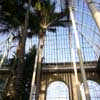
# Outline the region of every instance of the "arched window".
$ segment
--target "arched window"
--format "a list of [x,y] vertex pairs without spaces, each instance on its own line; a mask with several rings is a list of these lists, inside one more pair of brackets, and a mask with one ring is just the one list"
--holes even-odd
[[[89,80],[88,81],[89,91],[91,100],[100,100],[100,85],[97,83],[93,81]],[[84,97],[84,93],[83,82],[81,86],[81,90],[83,94]]]
[[64,83],[60,81],[54,81],[56,82],[52,82],[47,89],[47,93],[46,100],[69,100],[69,93],[68,88],[65,83]]

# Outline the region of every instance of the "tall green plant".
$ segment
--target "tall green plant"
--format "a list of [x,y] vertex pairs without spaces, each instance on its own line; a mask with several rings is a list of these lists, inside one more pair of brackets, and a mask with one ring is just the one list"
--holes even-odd
[[[55,32],[56,30],[55,26],[56,27],[60,26],[65,27],[66,27],[65,23],[61,20],[65,15],[66,17],[66,12],[67,12],[65,8],[65,11],[57,13],[56,11],[55,13],[55,3],[51,3],[50,0],[38,0],[38,1],[33,3],[34,8],[34,12],[36,12],[32,14],[33,18],[32,16],[33,19],[32,20],[30,19],[30,24],[31,24],[32,21],[35,21],[34,18],[35,15],[37,20],[38,19],[39,20],[35,23],[38,23],[38,32],[36,34],[39,38],[38,52],[37,55],[38,53],[37,57],[38,56],[37,60],[38,58],[38,62],[39,63],[35,62],[37,64],[36,68],[37,66],[37,70],[38,71],[34,70],[34,73],[38,74],[37,75],[38,76],[36,80],[37,81],[36,84],[37,87],[36,92],[38,95],[36,95],[36,100],[38,100],[39,93],[39,88],[38,86],[40,86],[40,81],[41,67],[42,59],[42,55],[44,44],[45,39],[46,35],[46,31],[51,31]],[[32,85],[33,84],[35,85],[34,79],[35,81],[34,77],[36,77],[36,75],[34,74],[33,73],[33,79],[32,83],[33,81]],[[33,89],[31,89],[30,98],[30,100],[32,99],[32,95]],[[33,26],[31,25],[30,25],[30,28]],[[32,88],[34,87],[33,85]]]
[[[31,86],[31,81],[33,69],[33,67],[35,59],[36,52],[36,48],[34,45],[29,51],[24,57],[25,57],[24,70],[24,79],[23,77],[24,81],[23,79],[24,85],[23,83],[24,90],[23,88],[24,95],[23,99],[26,100],[28,100]],[[16,53],[11,60],[10,58],[8,65],[7,65],[10,71],[10,75],[8,77],[7,86],[6,86],[2,96],[3,100],[10,100],[8,99],[13,100],[17,100],[16,96],[15,98],[14,95],[16,91],[15,90],[15,86],[14,88],[15,84],[14,86],[15,82],[15,77],[16,69],[18,61],[17,57],[16,59]]]
[[1,33],[2,31],[4,35],[4,32],[8,33],[11,29],[12,30],[16,33],[17,33],[17,36],[16,36],[19,42],[18,44],[17,51],[17,55],[18,61],[16,69],[16,83],[15,81],[16,96],[14,97],[18,98],[17,97],[21,99],[22,100],[23,90],[23,83],[24,85],[23,79],[24,63],[25,47],[26,39],[28,35],[27,34],[27,28],[25,24],[26,24],[26,14],[27,12],[25,8],[24,10],[24,6],[25,2],[29,2],[26,0],[12,0],[14,1],[10,0],[4,0],[0,3],[2,4],[1,9],[1,18],[0,22],[2,26],[3,24],[3,29],[1,29]]
[[[16,33],[18,33],[16,37],[19,39],[19,43],[17,49],[17,53],[18,61],[19,61],[16,68],[16,91],[18,96],[15,97],[21,98],[21,95],[23,95],[22,91],[24,90],[22,89],[23,83],[23,77],[24,65],[23,67],[24,61],[25,47],[26,39],[28,36],[37,35],[39,36],[39,41],[40,39],[39,45],[39,49],[38,47],[39,53],[39,59],[38,61],[40,66],[41,64],[41,58],[42,52],[44,45],[44,41],[46,33],[46,30],[52,31],[56,31],[57,30],[53,27],[56,26],[64,26],[63,21],[59,20],[62,18],[66,15],[65,11],[63,14],[62,12],[58,13],[55,12],[55,3],[53,3],[51,4],[50,0],[37,0],[39,1],[33,0],[32,2],[32,6],[34,10],[34,12],[30,12],[29,17],[29,24],[28,29],[29,27],[31,31],[30,32],[26,32],[25,27],[25,21],[26,9],[24,9],[24,6],[26,2],[29,2],[26,0],[2,0],[4,1],[0,2],[2,4],[1,11],[1,18],[0,22],[3,26],[2,30],[1,28],[0,31],[2,32],[6,32],[10,30],[17,31],[19,31]],[[38,68],[40,68],[39,66]]]

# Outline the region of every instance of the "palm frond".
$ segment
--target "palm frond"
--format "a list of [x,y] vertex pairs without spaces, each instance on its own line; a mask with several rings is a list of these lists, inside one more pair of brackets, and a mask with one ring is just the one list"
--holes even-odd
[[7,24],[11,26],[13,28],[15,28],[24,23],[25,15],[26,10],[23,8],[23,3],[26,1],[22,2],[22,0],[20,1],[20,5],[17,1],[18,0],[12,0],[14,1],[10,0],[3,0],[1,10],[1,20],[5,22],[7,22]]

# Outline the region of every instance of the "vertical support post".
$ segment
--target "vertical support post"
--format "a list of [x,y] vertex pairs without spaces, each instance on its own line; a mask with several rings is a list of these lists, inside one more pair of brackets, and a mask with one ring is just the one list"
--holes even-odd
[[73,48],[71,48],[71,54],[73,63],[75,76],[75,81],[77,90],[77,94],[78,100],[81,100],[80,88],[80,84],[78,78],[77,70],[76,65],[75,57],[74,53],[75,53]]
[[33,96],[33,93],[36,88],[35,85],[36,74],[37,68],[38,56],[38,49],[37,51],[35,61],[33,74],[32,78],[31,87],[30,96],[29,100],[32,100]]
[[71,62],[73,63],[74,71],[75,79],[75,83],[76,91],[75,92],[77,95],[76,99],[79,100],[81,100],[80,85],[78,78],[77,70],[76,66],[75,55],[74,49],[72,47],[72,34],[70,30],[70,25],[68,23],[69,27],[69,42],[70,52]]
[[88,8],[89,8],[92,15],[94,19],[99,30],[100,32],[100,11],[97,10],[95,6],[95,5],[92,0],[85,0],[88,6]]
[[74,31],[75,38],[77,50],[79,58],[80,65],[81,73],[83,81],[84,87],[85,92],[86,100],[90,100],[90,98],[88,86],[86,76],[85,70],[83,64],[83,60],[81,51],[79,41],[78,35],[77,31],[74,17],[72,9],[72,7],[69,7],[70,15],[73,27]]

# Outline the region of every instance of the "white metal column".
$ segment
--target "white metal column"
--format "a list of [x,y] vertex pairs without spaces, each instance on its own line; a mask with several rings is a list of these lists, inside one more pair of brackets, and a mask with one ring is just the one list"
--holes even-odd
[[83,81],[85,93],[86,100],[90,100],[89,90],[87,82],[86,75],[83,63],[83,59],[82,55],[79,41],[78,34],[76,27],[76,25],[73,13],[72,8],[73,7],[69,7],[70,15],[72,23],[73,29],[75,31],[73,31],[75,38],[77,50],[78,55],[80,64],[81,73]]
[[89,8],[92,15],[96,23],[99,30],[100,32],[100,11],[97,10],[95,5],[92,0],[85,0],[88,6],[88,8]]

